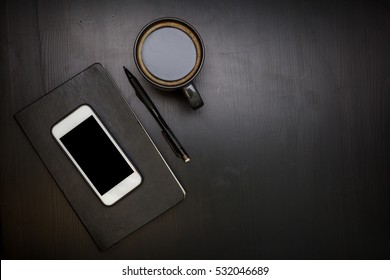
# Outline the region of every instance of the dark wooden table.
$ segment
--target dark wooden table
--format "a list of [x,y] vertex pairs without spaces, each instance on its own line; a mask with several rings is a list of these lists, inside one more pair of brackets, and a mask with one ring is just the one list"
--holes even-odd
[[[390,7],[387,1],[274,1],[160,1],[78,1],[74,0],[42,1],[13,0],[1,2],[0,103],[1,130],[0,145],[1,222],[2,258],[107,259],[171,258],[176,259],[373,259],[390,258]],[[95,62],[101,62],[107,67],[165,158],[187,191],[186,200],[103,253],[99,251],[13,118],[14,113]],[[196,82],[206,104],[201,110],[192,111],[182,96],[172,93],[163,93],[147,85],[135,68],[132,56],[133,43],[138,32],[147,22],[162,16],[175,16],[190,21],[202,35],[206,48],[206,62]],[[130,65],[173,130],[192,157],[191,164],[185,164],[174,156],[155,121],[135,96],[122,70],[122,65]]]

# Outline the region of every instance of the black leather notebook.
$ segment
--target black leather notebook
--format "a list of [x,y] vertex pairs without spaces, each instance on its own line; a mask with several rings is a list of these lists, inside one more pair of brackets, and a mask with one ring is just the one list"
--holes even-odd
[[[153,143],[107,71],[100,63],[93,65],[15,114],[15,118],[23,130],[41,159],[101,251],[108,248],[184,199],[185,195],[184,190]],[[108,207],[102,203],[57,143],[51,133],[52,126],[83,103],[91,106],[142,175],[143,179],[142,184],[115,204]]]

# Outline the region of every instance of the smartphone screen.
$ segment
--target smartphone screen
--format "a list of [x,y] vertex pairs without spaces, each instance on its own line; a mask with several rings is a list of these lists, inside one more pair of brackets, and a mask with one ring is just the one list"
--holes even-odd
[[82,122],[60,138],[60,140],[81,168],[100,194],[102,196],[134,172],[134,171],[129,165],[92,115]]

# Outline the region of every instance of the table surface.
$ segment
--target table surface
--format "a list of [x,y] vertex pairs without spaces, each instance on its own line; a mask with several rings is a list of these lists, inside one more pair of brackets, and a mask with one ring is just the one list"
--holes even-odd
[[[1,2],[0,103],[0,122],[2,130],[0,141],[1,258],[12,259],[317,259],[390,259],[390,7],[387,1],[277,1],[180,1],[74,1],[70,0],[48,1],[13,0]],[[103,62],[187,192],[187,199],[126,238],[105,252],[99,252],[89,235],[13,118],[14,113],[95,62]],[[187,20],[199,31],[205,43],[206,57],[202,71],[195,81],[206,105],[193,112],[180,93],[164,93],[148,85],[136,70],[132,54],[133,43],[139,30],[149,21],[162,16],[174,16]],[[173,154],[155,121],[134,94],[122,70],[122,65],[130,66],[146,89],[173,131],[191,156],[191,164],[185,164]]]

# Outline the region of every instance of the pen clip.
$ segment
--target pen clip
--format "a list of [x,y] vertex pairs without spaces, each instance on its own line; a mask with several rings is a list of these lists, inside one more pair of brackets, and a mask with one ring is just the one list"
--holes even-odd
[[173,143],[171,138],[169,136],[165,131],[162,131],[162,133],[164,137],[176,155],[176,156],[180,158],[181,156],[180,152],[176,147],[174,143]]

